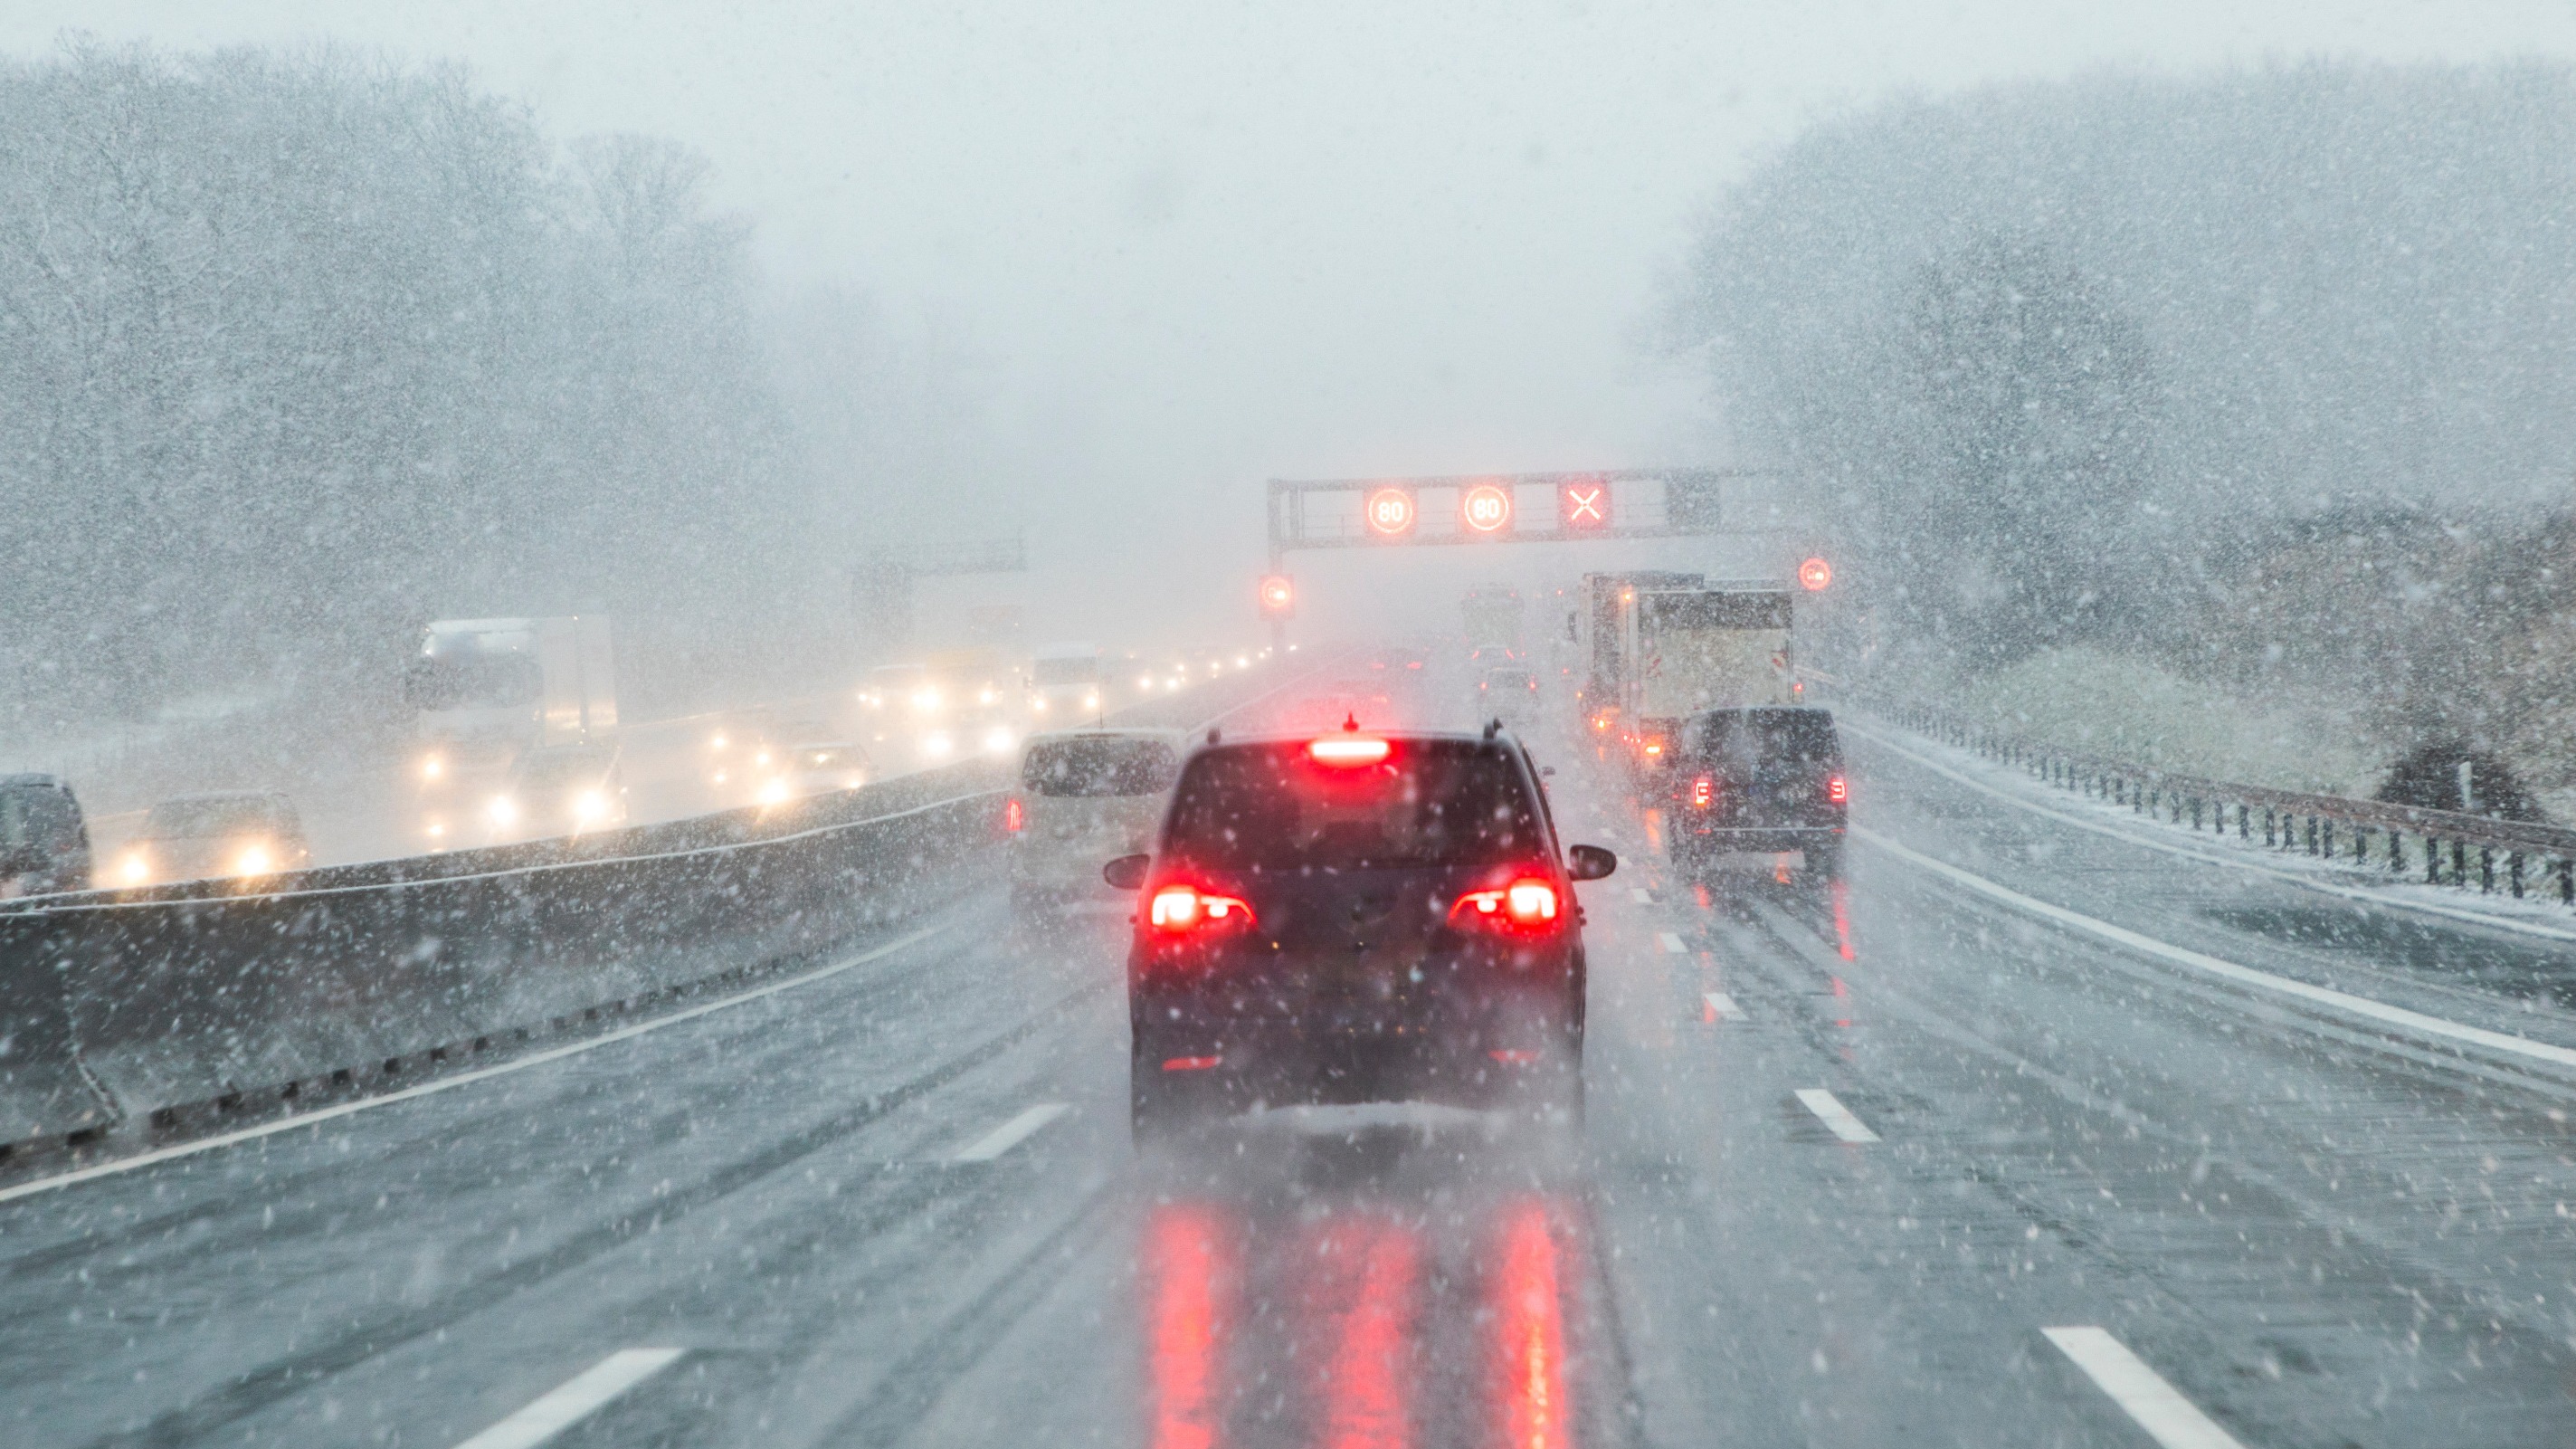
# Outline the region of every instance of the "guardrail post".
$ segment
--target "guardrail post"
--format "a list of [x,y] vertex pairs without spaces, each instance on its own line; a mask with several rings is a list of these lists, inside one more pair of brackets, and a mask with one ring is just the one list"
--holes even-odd
[[2404,866],[2402,850],[2402,833],[2392,828],[2389,835],[2388,867],[2392,874],[2402,873]]
[[2367,864],[2367,839],[2371,827],[2356,825],[2354,833],[2354,857],[2356,864]]
[[2307,818],[2305,836],[2306,852],[2313,857],[2318,853],[2319,818],[2311,813]]
[[2238,818],[2240,842],[2250,842],[2250,806],[2240,801],[2238,808]]
[[2275,808],[2267,805],[2265,815],[2266,823],[2265,846],[2269,848],[2275,846]]
[[2426,869],[2425,884],[2439,884],[2440,840],[2429,833],[2425,835],[2425,847]]
[[2330,862],[2334,858],[2333,821],[2331,817],[2322,819],[2322,843],[2320,848],[2312,844],[2312,852]]
[[2481,894],[2494,894],[2495,882],[2493,851],[2491,846],[2482,845],[2479,851]]
[[2202,800],[2196,796],[2191,799],[2190,804],[2192,823],[2192,829],[2197,833],[2202,827]]
[[2510,893],[2514,899],[2522,899],[2524,895],[2523,866],[2523,853],[2517,850],[2510,853],[2508,858]]
[[2456,839],[2452,843],[2452,882],[2456,888],[2465,889],[2466,883],[2466,849],[2464,840]]
[[2562,859],[2559,863],[2559,870],[2562,904],[2576,908],[2576,859]]

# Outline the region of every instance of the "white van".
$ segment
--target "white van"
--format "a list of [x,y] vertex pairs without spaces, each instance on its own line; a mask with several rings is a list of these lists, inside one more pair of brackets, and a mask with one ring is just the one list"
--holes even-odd
[[1113,895],[1101,878],[1103,864],[1120,856],[1149,852],[1186,746],[1182,731],[1149,729],[1095,729],[1033,735],[1023,750],[1019,786],[1005,806],[1014,901],[1029,903],[1048,898]]

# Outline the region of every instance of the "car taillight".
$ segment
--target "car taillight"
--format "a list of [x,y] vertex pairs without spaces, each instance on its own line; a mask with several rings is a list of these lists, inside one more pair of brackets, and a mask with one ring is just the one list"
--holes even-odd
[[1020,833],[1025,827],[1025,806],[1019,797],[1006,797],[1003,813],[1003,828],[1008,833]]
[[1478,929],[1536,931],[1553,927],[1562,912],[1557,889],[1548,881],[1524,878],[1501,888],[1469,892],[1460,896],[1451,908],[1450,921],[1453,926]]
[[1690,802],[1694,807],[1705,808],[1711,805],[1713,801],[1715,783],[1712,775],[1700,773],[1691,783],[1689,796]]
[[1189,885],[1168,885],[1155,892],[1148,904],[1148,922],[1157,931],[1170,936],[1204,935],[1221,932],[1229,933],[1249,929],[1255,921],[1249,904],[1239,898],[1203,892]]
[[1839,804],[1847,803],[1848,797],[1847,781],[1843,775],[1836,774],[1829,777],[1826,788],[1826,792],[1829,802]]
[[1642,744],[1642,753],[1649,759],[1658,759],[1664,754],[1665,741],[1658,737],[1647,737]]

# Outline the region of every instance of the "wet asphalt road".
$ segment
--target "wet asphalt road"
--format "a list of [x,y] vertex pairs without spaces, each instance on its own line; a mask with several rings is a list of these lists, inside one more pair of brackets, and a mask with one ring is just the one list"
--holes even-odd
[[[1564,833],[1621,850],[1621,873],[1585,888],[1593,983],[1589,1124],[1574,1142],[1432,1116],[1361,1130],[1346,1119],[1269,1120],[1176,1161],[1139,1162],[1126,1142],[1120,905],[1018,924],[991,888],[843,953],[814,979],[574,1057],[0,1206],[0,1440],[13,1445],[462,1444],[539,1406],[601,1405],[544,1443],[564,1445],[2147,1445],[2205,1423],[2246,1446],[2562,1444],[2576,1423],[2576,1072],[2431,1040],[2193,972],[1990,899],[1884,847],[1860,844],[1839,893],[1745,873],[1697,888],[1664,872],[1643,818],[1590,761],[1548,748]],[[1884,839],[2061,907],[2243,965],[2531,1039],[2576,1046],[2576,945],[2353,904],[2039,815],[1856,737],[1853,818]],[[2119,1400],[2044,1331],[2098,1327],[2179,1398]],[[1893,734],[1907,752],[2053,810],[2067,801]]]

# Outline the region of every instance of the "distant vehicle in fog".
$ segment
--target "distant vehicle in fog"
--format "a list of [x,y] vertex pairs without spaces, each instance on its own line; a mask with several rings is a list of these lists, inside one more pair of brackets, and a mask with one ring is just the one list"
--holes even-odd
[[1062,726],[1101,719],[1104,703],[1103,655],[1096,645],[1079,642],[1054,644],[1039,650],[1032,663],[1030,682],[1030,707],[1039,723]]
[[109,885],[135,887],[207,878],[256,878],[307,868],[311,856],[298,812],[286,795],[271,791],[226,791],[184,795],[160,802],[148,811],[139,834],[120,854]]
[[407,667],[404,683],[420,754],[412,767],[418,831],[424,844],[435,851],[474,837],[476,810],[486,808],[498,783],[523,755],[539,748],[611,739],[618,725],[610,625],[606,616],[438,620],[427,624],[420,649]]
[[426,748],[458,755],[511,757],[536,746],[605,739],[618,726],[610,622],[605,616],[441,620],[430,623],[405,676],[406,697],[416,713],[416,734]]
[[1831,712],[1815,707],[1761,707],[1704,712],[1684,722],[1673,767],[1663,776],[1664,831],[1673,861],[1688,874],[1704,873],[1730,854],[1800,852],[1809,877],[1825,881],[1840,875],[1850,790]]
[[1531,669],[1514,666],[1487,669],[1478,682],[1478,709],[1481,718],[1500,718],[1513,723],[1521,723],[1534,718],[1537,713],[1540,685],[1537,675]]
[[82,810],[68,783],[50,774],[22,773],[0,776],[0,899],[85,890],[91,885],[91,847]]
[[628,820],[627,791],[619,749],[611,743],[575,743],[543,746],[528,752],[512,767],[502,789],[486,802],[487,831],[492,840],[504,841],[574,835],[622,826]]
[[1031,737],[1023,751],[1018,788],[1004,803],[1014,899],[1026,904],[1052,897],[1099,894],[1101,861],[1149,849],[1183,754],[1184,736],[1176,730],[1099,730],[1048,733]]
[[1470,588],[1462,603],[1463,621],[1472,659],[1482,661],[1517,657],[1521,650],[1525,603],[1516,587],[1507,583],[1485,583]]
[[[858,788],[870,780],[870,756],[856,741],[815,741],[788,747],[781,751],[780,793],[787,798],[798,798]],[[769,796],[768,786],[763,787],[764,800]]]

